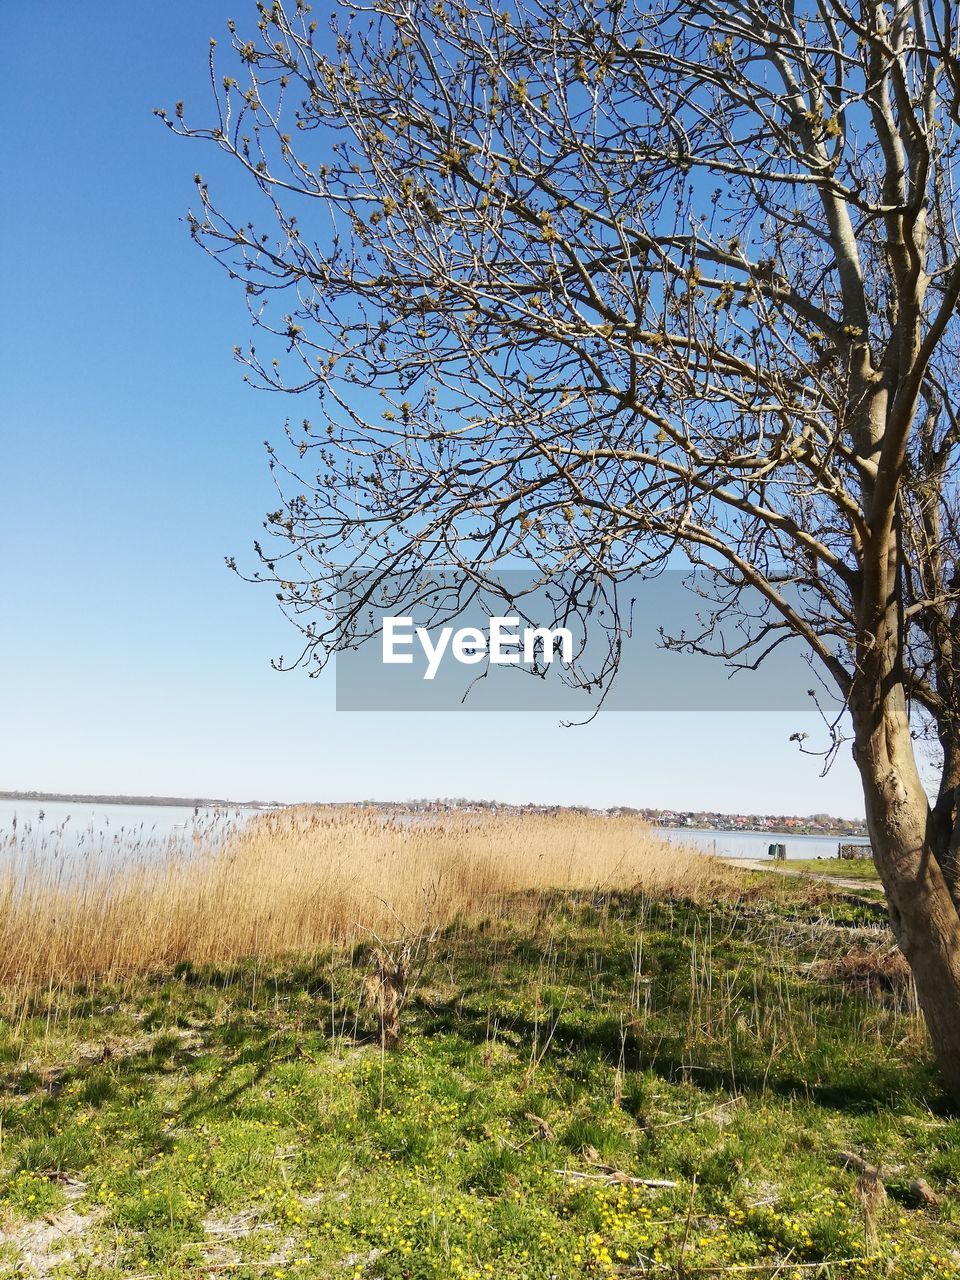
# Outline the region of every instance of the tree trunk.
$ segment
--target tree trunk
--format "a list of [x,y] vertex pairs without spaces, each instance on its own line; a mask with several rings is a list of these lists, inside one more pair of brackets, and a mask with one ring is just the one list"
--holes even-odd
[[863,785],[867,822],[877,867],[887,893],[892,929],[914,975],[919,1001],[928,1027],[935,1055],[950,1095],[960,1104],[960,917],[941,865],[938,832],[917,768],[902,687],[896,683],[879,696],[863,696],[862,686],[851,707],[855,732],[854,754]]

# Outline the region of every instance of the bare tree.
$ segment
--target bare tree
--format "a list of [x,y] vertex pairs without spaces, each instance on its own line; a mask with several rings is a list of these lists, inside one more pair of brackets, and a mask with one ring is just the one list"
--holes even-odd
[[[788,635],[802,639],[851,728],[873,847],[899,943],[912,967],[942,1075],[960,1099],[960,660],[956,651],[960,578],[957,487],[960,236],[955,210],[960,110],[957,20],[950,0],[701,0],[498,0],[385,0],[342,7],[328,29],[290,2],[259,6],[255,31],[234,34],[222,66],[210,55],[218,116],[212,129],[165,117],[176,132],[211,140],[244,168],[265,202],[266,229],[219,206],[201,176],[193,234],[244,283],[260,346],[238,354],[260,385],[318,395],[321,420],[291,431],[289,457],[272,454],[282,498],[261,569],[304,632],[304,661],[320,664],[355,633],[329,600],[336,573],[347,564],[403,577],[443,562],[480,577],[519,552],[548,574],[572,565],[606,582],[686,556],[727,616],[748,587],[765,602],[749,629],[752,662]],[[922,720],[943,752],[939,794],[931,805],[916,766],[914,734]]]

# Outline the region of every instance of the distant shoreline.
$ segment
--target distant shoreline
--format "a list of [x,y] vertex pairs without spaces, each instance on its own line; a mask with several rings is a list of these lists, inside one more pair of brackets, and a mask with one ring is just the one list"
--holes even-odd
[[530,802],[523,804],[467,799],[387,801],[368,800],[282,802],[274,800],[236,800],[206,797],[69,793],[0,790],[0,801],[144,807],[165,807],[269,811],[294,806],[298,803],[318,809],[350,808],[408,815],[453,813],[556,814],[566,811],[611,817],[637,817],[655,829],[712,833],[719,836],[754,835],[761,836],[810,837],[826,839],[868,839],[866,827],[862,820],[819,815],[801,817],[786,815],[732,815],[709,812],[643,809],[624,806],[595,809],[580,805],[568,806]]
[[0,800],[33,802],[105,805],[198,808],[230,808],[259,809],[280,807],[278,802],[253,800],[243,801],[218,799],[206,797],[186,797],[60,793],[33,791],[0,791]]

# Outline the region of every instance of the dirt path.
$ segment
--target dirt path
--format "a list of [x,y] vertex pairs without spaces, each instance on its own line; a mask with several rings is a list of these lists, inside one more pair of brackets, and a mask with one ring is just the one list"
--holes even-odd
[[774,861],[767,862],[731,857],[724,859],[729,865],[749,870],[769,872],[781,875],[805,878],[818,880],[843,889],[859,892],[868,889],[877,889],[882,891],[882,886],[879,881],[855,879],[803,870],[778,867]]

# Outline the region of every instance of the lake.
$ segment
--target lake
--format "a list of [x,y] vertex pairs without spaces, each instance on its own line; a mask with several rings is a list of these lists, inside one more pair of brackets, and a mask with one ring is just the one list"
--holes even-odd
[[772,831],[726,831],[690,828],[657,828],[656,831],[671,841],[686,844],[718,856],[759,860],[768,860],[768,847],[772,842],[785,844],[787,859],[836,858],[839,843],[861,845],[869,849],[868,837],[846,836],[842,837],[811,835]]
[[169,805],[91,804],[50,801],[0,799],[0,861],[48,859],[64,859],[71,862],[100,861],[113,862],[160,853],[174,845],[187,849],[201,841],[208,848],[221,842],[231,830],[245,821],[254,810],[232,807],[209,809]]
[[[257,810],[238,807],[196,808],[192,806],[109,804],[78,804],[56,801],[0,800],[0,862],[60,859],[75,865],[91,862],[117,863],[122,860],[158,856],[170,848],[215,847]],[[653,828],[664,838],[724,857],[766,860],[768,845],[774,841],[786,844],[788,858],[835,858],[839,841],[836,837],[810,836],[768,831],[725,831],[691,828]],[[868,845],[866,838],[844,837],[842,842]]]

